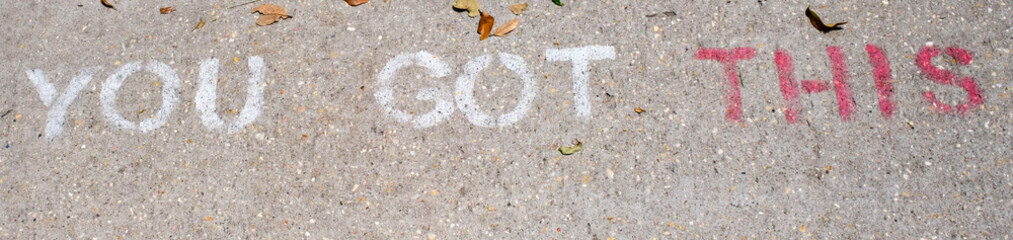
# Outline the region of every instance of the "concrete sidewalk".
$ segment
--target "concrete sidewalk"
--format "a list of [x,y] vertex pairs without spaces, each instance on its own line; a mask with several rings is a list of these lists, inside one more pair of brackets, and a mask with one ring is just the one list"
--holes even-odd
[[[100,239],[668,239],[872,238],[900,239],[1008,238],[1013,218],[1013,148],[1010,91],[1013,8],[1003,1],[567,1],[560,7],[547,0],[531,0],[526,12],[515,16],[508,7],[525,1],[478,1],[499,25],[517,17],[521,25],[510,34],[479,41],[478,19],[450,9],[453,1],[376,0],[354,8],[341,1],[265,1],[229,8],[246,1],[110,1],[115,10],[96,2],[13,1],[2,5],[0,80],[0,237],[7,239],[95,238]],[[251,9],[266,2],[284,7],[291,18],[261,27]],[[842,30],[823,34],[812,27],[803,12],[808,5],[827,22],[848,22]],[[557,148],[582,142],[582,151],[564,157]],[[178,9],[166,15],[158,10],[169,5]]]

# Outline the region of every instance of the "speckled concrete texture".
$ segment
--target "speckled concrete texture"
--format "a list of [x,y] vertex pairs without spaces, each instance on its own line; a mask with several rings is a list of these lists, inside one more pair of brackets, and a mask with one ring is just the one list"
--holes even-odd
[[[375,0],[354,8],[338,0],[266,1],[230,8],[245,1],[159,1],[109,0],[117,9],[104,8],[99,1],[28,1],[0,3],[0,114],[0,239],[555,239],[763,239],[780,238],[865,239],[1005,239],[1010,236],[1013,213],[1013,125],[1010,92],[1013,9],[1008,1],[775,1],[565,0],[562,8],[547,0],[478,1],[500,24],[517,17],[521,24],[513,33],[478,41],[477,19],[451,9],[452,1]],[[481,110],[493,117],[511,112],[523,99],[522,77],[504,65],[498,53],[520,56],[537,84],[528,110],[515,122],[491,128],[473,124],[455,100],[456,83],[470,61],[488,55],[495,60],[476,76],[474,99]],[[788,123],[775,51],[791,54],[795,80],[832,80],[834,66],[826,51],[831,46],[841,47],[854,109],[848,120],[842,119],[835,90],[799,95],[799,121]],[[228,124],[240,118],[248,99],[249,63],[258,56],[265,62],[262,111],[251,123],[234,129],[206,127],[197,103],[202,61],[219,59],[215,111]],[[441,77],[419,67],[405,67],[392,76],[392,107],[416,117],[440,106],[435,101],[415,98],[427,93],[454,106],[447,117],[425,128],[393,118],[378,101],[380,72],[397,56],[425,51],[449,66],[449,74]],[[614,58],[588,62],[589,119],[577,113],[571,62],[548,59],[549,51],[591,46],[614,49]],[[703,49],[752,48],[756,54],[735,64],[742,109],[739,120],[727,118],[728,73],[722,62],[695,57]],[[942,53],[926,62],[932,71],[941,68],[976,84],[984,103],[949,113],[925,99],[929,90],[945,105],[971,101],[960,81],[933,81],[917,61],[928,45]],[[103,90],[116,73],[135,62],[142,68],[126,78],[110,105],[129,122],[166,120],[147,132],[118,125],[103,110]],[[894,114],[882,115],[869,45],[880,48],[889,62]],[[46,99],[29,75],[39,69],[60,95],[81,72],[93,75],[73,100]],[[251,9],[264,2],[283,6],[292,17],[267,26],[256,26]],[[848,21],[843,30],[823,34],[812,27],[803,13],[808,5],[828,22]],[[69,101],[59,135],[46,137],[53,106]],[[178,89],[158,72],[147,68],[161,63],[179,78]],[[563,157],[556,148],[573,144],[575,139],[583,143],[583,151]],[[170,115],[158,117],[166,95],[179,96]],[[522,15],[512,15],[508,6],[525,1],[530,5]],[[954,59],[953,49],[965,49],[974,60]],[[160,15],[159,7],[174,6],[177,11]]]

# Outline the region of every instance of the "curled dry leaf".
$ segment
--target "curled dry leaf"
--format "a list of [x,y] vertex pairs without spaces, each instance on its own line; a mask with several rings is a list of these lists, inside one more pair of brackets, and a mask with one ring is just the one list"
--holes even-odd
[[455,0],[455,4],[454,2],[453,7],[455,9],[463,10],[467,10],[469,13],[468,15],[471,17],[475,17],[480,15],[479,5],[477,1],[478,0]]
[[489,13],[481,12],[481,16],[478,28],[478,33],[482,34],[480,35],[480,41],[486,39],[489,35],[491,31],[494,24],[494,19],[491,15],[487,14]]
[[174,7],[170,6],[168,7],[160,8],[160,13],[163,14],[167,14],[172,12],[176,10]]
[[367,3],[370,0],[345,0],[347,4],[348,4],[351,6],[356,6]]
[[106,0],[101,0],[101,4],[106,7],[108,8],[115,9],[115,7],[110,3]]
[[528,5],[527,3],[520,3],[518,4],[512,5],[510,8],[511,12],[515,14],[515,15],[519,15],[524,11],[527,9]]
[[813,27],[823,33],[827,33],[831,31],[844,29],[840,25],[848,24],[845,22],[840,22],[827,25],[822,20],[819,16],[808,7],[806,8],[805,14],[810,21]]
[[253,13],[259,12],[263,15],[258,18],[256,25],[263,26],[271,24],[280,20],[281,19],[286,19],[290,17],[284,8],[277,5],[269,4],[263,4],[250,11]]
[[514,30],[519,24],[519,20],[515,18],[502,25],[499,27],[494,31],[493,30],[493,35],[498,36],[502,36]]

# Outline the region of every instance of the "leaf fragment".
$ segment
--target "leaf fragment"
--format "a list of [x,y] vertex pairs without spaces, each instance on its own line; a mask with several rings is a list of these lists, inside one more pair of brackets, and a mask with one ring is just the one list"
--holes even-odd
[[196,30],[202,28],[205,24],[205,22],[202,18],[198,23],[193,30]]
[[520,15],[522,13],[528,8],[528,4],[526,3],[521,3],[513,5],[510,8],[511,12],[516,15]]
[[634,110],[635,112],[639,114],[640,113],[642,113],[646,111],[640,107],[636,107]]
[[560,1],[562,0],[552,0],[554,4],[558,5],[559,6],[564,6],[564,4]]
[[176,10],[177,9],[171,6],[167,6],[169,7],[160,8],[160,13],[163,14],[167,14],[172,12]]
[[106,7],[108,8],[115,9],[115,7],[110,3],[106,0],[101,0],[101,4]]
[[478,32],[481,36],[480,37],[480,41],[485,39],[488,38],[494,24],[494,19],[491,15],[487,14],[489,13],[481,12],[481,16],[478,28]]
[[578,140],[575,139],[576,143],[575,145],[571,147],[563,146],[558,148],[559,152],[563,155],[571,155],[582,150],[582,143]]
[[345,0],[347,4],[348,4],[351,6],[356,6],[367,3],[370,0]]
[[455,3],[453,4],[453,8],[459,10],[467,10],[469,13],[469,17],[475,17],[480,15],[481,14],[479,8],[480,5],[478,4],[477,0],[455,0]]
[[847,22],[842,22],[834,23],[829,25],[825,24],[819,16],[808,7],[807,8],[804,15],[809,19],[812,26],[824,34],[832,31],[844,29],[839,26],[849,23]]
[[493,35],[498,36],[502,36],[512,31],[516,28],[517,28],[519,24],[519,20],[515,18],[511,20],[497,28],[493,31]]

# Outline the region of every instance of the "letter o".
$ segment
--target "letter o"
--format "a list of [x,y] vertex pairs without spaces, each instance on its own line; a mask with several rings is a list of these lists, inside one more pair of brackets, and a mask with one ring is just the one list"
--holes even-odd
[[456,86],[457,95],[456,100],[458,107],[466,116],[471,123],[482,127],[508,126],[522,119],[530,108],[532,103],[536,96],[537,82],[521,56],[503,53],[499,53],[498,56],[503,65],[520,76],[522,85],[521,94],[517,105],[511,112],[504,114],[497,118],[493,118],[481,110],[477,104],[474,95],[474,87],[478,74],[490,64],[492,59],[492,55],[486,55],[474,58],[465,64],[464,73],[457,79]]
[[156,61],[152,61],[146,66],[145,70],[153,73],[162,79],[162,102],[161,107],[152,119],[148,119],[141,121],[139,125],[124,118],[115,107],[117,98],[116,94],[126,79],[132,74],[141,70],[141,66],[140,62],[132,62],[127,64],[120,68],[104,82],[101,92],[100,100],[101,104],[101,109],[106,119],[118,127],[131,130],[136,129],[143,133],[159,128],[167,123],[169,117],[174,109],[175,105],[178,101],[178,90],[180,83],[179,78],[174,70],[169,66],[163,63]]

